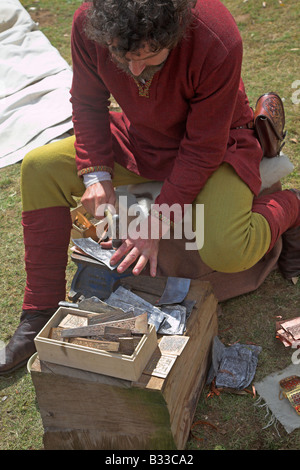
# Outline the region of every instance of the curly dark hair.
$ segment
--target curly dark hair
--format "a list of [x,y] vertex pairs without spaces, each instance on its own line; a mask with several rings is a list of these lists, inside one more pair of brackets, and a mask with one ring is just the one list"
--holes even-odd
[[93,0],[87,14],[85,26],[85,32],[88,38],[106,46],[110,46],[113,41],[117,44],[114,50],[118,55],[123,56],[128,52],[134,52],[141,48],[144,43],[148,43],[151,50],[155,52],[165,48],[172,49],[180,41],[192,19],[192,15],[191,11],[195,4],[195,0]]

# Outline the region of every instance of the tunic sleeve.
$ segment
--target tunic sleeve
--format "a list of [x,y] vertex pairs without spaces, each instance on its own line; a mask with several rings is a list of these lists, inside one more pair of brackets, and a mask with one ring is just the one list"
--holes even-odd
[[96,65],[97,63],[96,50],[92,42],[87,40],[83,32],[83,13],[81,9],[75,14],[72,28],[71,45],[73,68],[73,78],[71,90],[71,101],[73,109],[73,121],[76,140],[75,139],[76,162],[79,175],[97,171],[107,171],[112,173],[113,169],[113,160],[112,143],[109,119],[109,100],[110,94],[99,76]]

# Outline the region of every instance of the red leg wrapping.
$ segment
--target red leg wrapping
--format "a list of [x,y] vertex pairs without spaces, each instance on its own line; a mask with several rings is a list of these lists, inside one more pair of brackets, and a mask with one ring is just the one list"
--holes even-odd
[[259,213],[265,217],[269,224],[271,231],[271,243],[268,252],[273,248],[276,242],[282,234],[292,227],[298,226],[300,223],[300,201],[294,193],[288,190],[280,191],[254,199],[253,208],[253,212]]
[[53,207],[23,212],[22,217],[22,222],[24,235],[25,255],[25,266],[27,277],[23,305],[23,310],[42,310],[57,307],[58,302],[65,299],[66,288],[65,271],[68,259],[68,247],[70,239],[71,222],[70,211],[69,207]]

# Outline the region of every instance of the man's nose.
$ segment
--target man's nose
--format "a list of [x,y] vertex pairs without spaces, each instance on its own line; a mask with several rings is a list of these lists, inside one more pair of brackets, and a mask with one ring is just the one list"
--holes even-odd
[[128,65],[130,70],[133,75],[138,76],[142,73],[146,66],[144,62],[142,61],[130,61]]

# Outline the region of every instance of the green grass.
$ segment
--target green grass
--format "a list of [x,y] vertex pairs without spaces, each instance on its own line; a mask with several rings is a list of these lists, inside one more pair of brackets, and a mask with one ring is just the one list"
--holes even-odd
[[[298,0],[267,0],[265,9],[261,0],[225,0],[225,4],[236,19],[244,41],[244,55],[243,76],[248,96],[252,107],[260,94],[272,90],[284,97],[288,134],[285,151],[295,165],[295,171],[283,181],[284,187],[300,187],[299,171],[300,153],[300,104],[293,103],[293,82],[300,79],[300,48],[299,27],[300,5]],[[280,370],[290,365],[292,352],[275,339],[275,323],[278,316],[287,319],[300,315],[300,282],[295,286],[284,280],[276,270],[268,278],[261,287],[254,292],[222,303],[222,313],[219,317],[219,337],[226,346],[235,342],[251,342],[262,346],[255,379],[260,380],[274,371]],[[187,449],[225,450],[253,449],[257,450],[300,449],[300,429],[288,435],[282,426],[278,425],[279,436],[274,426],[263,429],[268,421],[264,409],[255,406],[255,401],[250,394],[240,395],[226,393],[206,399],[209,389],[205,388],[199,401],[195,419],[209,423],[215,427],[201,424],[192,431],[198,438],[191,436],[187,445]],[[0,170],[0,238],[2,257],[0,267],[1,285],[0,308],[0,340],[8,341],[19,321],[25,278],[23,260],[24,255],[22,237],[20,187],[20,163]],[[30,375],[24,368],[7,377],[0,377],[0,450],[33,449],[42,449],[43,428]],[[66,60],[71,64],[70,47],[70,33],[73,14],[81,2],[77,0],[22,0],[22,4],[29,10],[34,20],[39,22],[41,29]],[[67,275],[69,284],[74,274],[74,268],[70,262]]]

